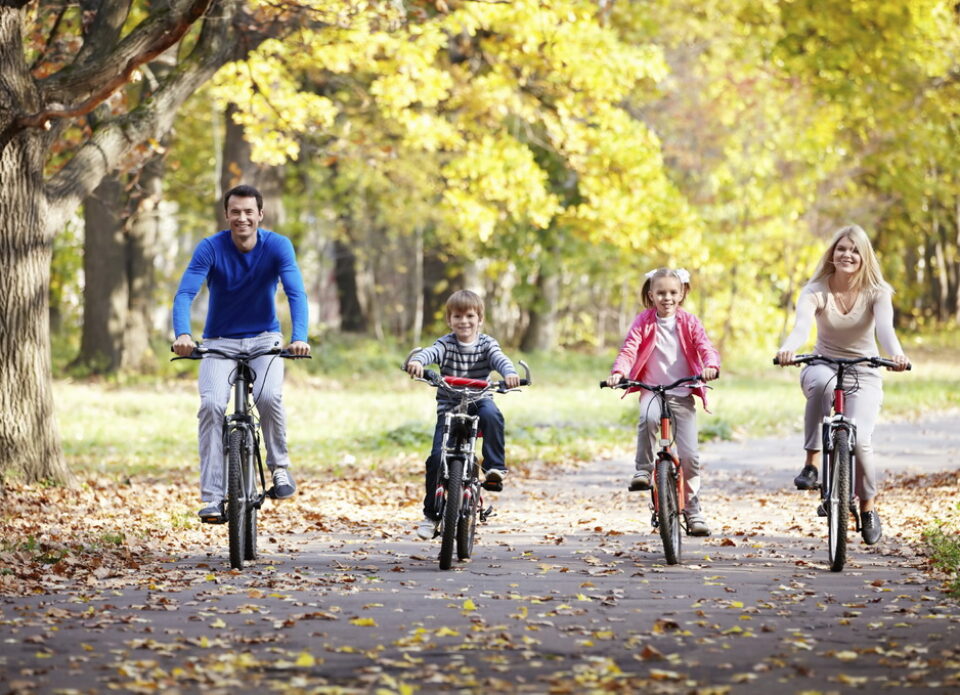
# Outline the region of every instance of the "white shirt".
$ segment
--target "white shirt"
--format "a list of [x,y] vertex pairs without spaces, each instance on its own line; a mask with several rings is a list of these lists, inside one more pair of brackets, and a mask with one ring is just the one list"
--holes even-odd
[[[691,375],[679,343],[676,315],[664,318],[657,317],[656,335],[654,348],[641,376],[640,381],[651,384],[667,384]],[[690,390],[686,388],[677,388],[667,393],[674,395],[685,396],[690,394]]]

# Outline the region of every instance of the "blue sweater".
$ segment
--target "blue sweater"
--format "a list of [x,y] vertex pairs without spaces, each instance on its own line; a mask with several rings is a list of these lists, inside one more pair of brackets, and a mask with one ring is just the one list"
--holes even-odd
[[200,241],[181,279],[173,304],[173,323],[175,336],[190,333],[190,307],[203,282],[208,282],[209,304],[203,338],[243,338],[256,336],[264,332],[280,332],[280,323],[276,313],[275,298],[278,280],[282,283],[289,302],[292,324],[292,341],[308,341],[308,306],[303,282],[292,243],[286,237],[264,229],[258,229],[257,245],[250,251],[242,254],[234,244],[228,229]]

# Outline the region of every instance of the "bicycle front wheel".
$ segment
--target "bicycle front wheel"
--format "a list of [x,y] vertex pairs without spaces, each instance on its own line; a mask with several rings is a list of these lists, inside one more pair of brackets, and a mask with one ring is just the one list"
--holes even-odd
[[666,562],[671,565],[678,564],[681,558],[681,527],[679,517],[680,512],[679,508],[677,486],[677,480],[674,474],[674,463],[668,459],[659,459],[656,464],[656,481],[658,501],[658,523],[660,535],[663,543]]
[[439,568],[446,571],[452,566],[453,554],[457,536],[462,503],[463,473],[463,459],[453,459],[448,462],[448,475],[442,524],[441,546],[439,558]]
[[479,485],[475,483],[464,485],[463,504],[457,536],[457,554],[459,560],[469,559],[472,553],[475,539],[479,498]]
[[246,446],[243,452],[244,466],[244,488],[246,492],[246,512],[244,550],[244,560],[253,561],[257,559],[258,509],[253,503],[257,496],[257,487],[256,450],[259,445],[257,439],[252,433],[248,433],[246,439]]
[[243,456],[243,443],[244,431],[240,429],[231,430],[228,437],[227,496],[227,507],[230,566],[235,569],[242,569],[245,556],[245,543],[247,536],[246,526],[247,516],[243,468],[245,463]]
[[827,501],[828,523],[828,552],[831,571],[838,572],[844,568],[846,558],[847,534],[849,523],[850,488],[851,484],[850,475],[851,468],[848,431],[844,429],[837,429],[835,435],[834,445],[830,458],[830,493]]

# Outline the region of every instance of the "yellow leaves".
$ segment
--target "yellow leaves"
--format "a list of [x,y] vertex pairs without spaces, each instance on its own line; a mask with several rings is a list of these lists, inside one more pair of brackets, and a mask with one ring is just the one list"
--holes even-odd
[[213,628],[218,629],[226,628],[227,626],[226,622],[219,618],[216,619],[208,625]]
[[374,618],[366,617],[357,617],[350,620],[350,624],[357,626],[366,627],[376,627],[377,624]]
[[316,665],[317,661],[314,656],[307,652],[301,652],[298,656],[294,663],[298,667],[312,667]]
[[458,631],[445,626],[443,626],[435,632],[436,637],[453,636],[459,636],[460,634]]
[[473,600],[468,598],[463,601],[462,606],[463,611],[468,612],[476,611],[477,607]]

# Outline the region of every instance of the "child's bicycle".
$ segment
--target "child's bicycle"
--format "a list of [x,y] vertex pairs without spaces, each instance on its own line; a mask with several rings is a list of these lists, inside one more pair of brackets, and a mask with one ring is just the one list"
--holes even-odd
[[235,569],[242,569],[245,562],[257,559],[257,512],[266,497],[273,497],[273,488],[267,489],[260,448],[260,433],[259,420],[254,417],[254,407],[251,399],[255,376],[249,363],[260,356],[273,355],[288,359],[310,358],[310,355],[295,355],[279,348],[271,348],[247,352],[230,352],[198,345],[189,356],[175,357],[170,360],[189,359],[198,360],[212,355],[236,361],[236,368],[233,374],[234,412],[224,417],[222,431],[224,459],[223,463],[226,486],[225,510],[228,527],[230,566]]
[[[821,492],[821,503],[817,514],[825,515],[828,521],[828,555],[831,571],[841,572],[846,562],[847,534],[849,526],[849,517],[853,516],[857,532],[861,531],[853,483],[855,479],[855,463],[854,449],[857,431],[855,422],[845,415],[845,394],[848,389],[845,383],[848,367],[862,363],[874,368],[898,366],[892,361],[878,357],[834,358],[816,354],[794,355],[793,364],[823,363],[837,365],[837,371],[833,397],[833,415],[824,416],[822,427],[822,454],[821,479],[824,484],[817,484]],[[773,358],[773,364],[779,365],[778,358]]]
[[651,486],[652,502],[652,526],[660,532],[667,564],[679,564],[681,560],[681,528],[685,528],[685,522],[681,521],[681,513],[685,506],[684,478],[682,468],[673,448],[675,440],[671,425],[672,413],[666,395],[668,391],[680,387],[694,388],[706,385],[701,375],[682,378],[668,385],[651,385],[625,378],[612,387],[602,380],[599,387],[623,389],[637,387],[652,392],[660,404],[660,448],[656,455],[653,486]]
[[[469,414],[469,406],[492,393],[506,393],[510,390],[504,381],[490,381],[449,376],[443,377],[433,370],[424,369],[423,378],[418,379],[457,398],[457,405],[445,413],[440,458],[439,476],[434,496],[434,505],[440,520],[436,534],[441,536],[439,566],[443,571],[451,568],[455,547],[459,561],[471,557],[475,539],[477,522],[485,522],[493,512],[492,506],[484,508],[481,490],[480,467],[475,451],[478,434],[478,416]],[[520,361],[525,374],[519,385],[529,385],[533,382],[526,362]],[[409,354],[402,367],[405,371],[410,358],[419,351],[419,347]]]

